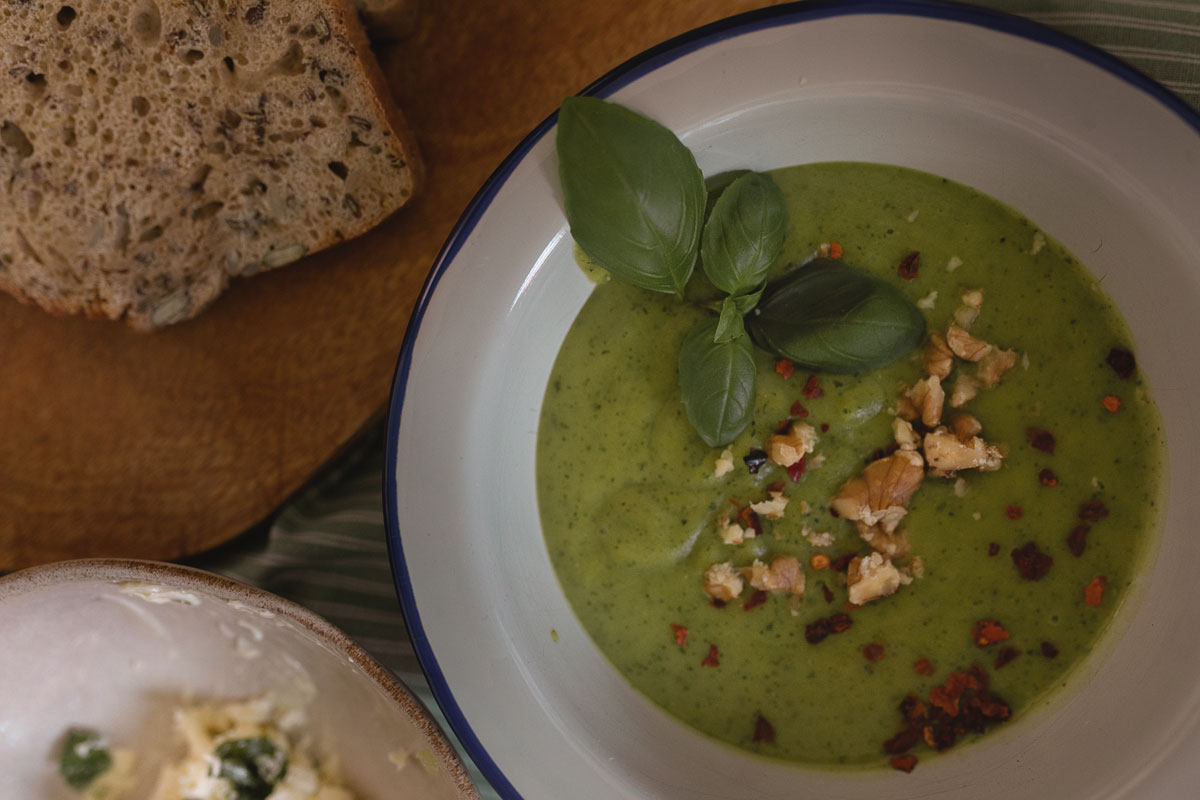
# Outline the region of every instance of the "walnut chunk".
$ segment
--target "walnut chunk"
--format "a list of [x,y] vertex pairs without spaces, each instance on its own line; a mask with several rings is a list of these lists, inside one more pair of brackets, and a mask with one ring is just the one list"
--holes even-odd
[[756,558],[751,567],[742,569],[742,575],[754,589],[772,592],[783,592],[801,596],[805,590],[805,577],[799,560],[793,556],[780,555],[774,558],[768,566]]
[[901,450],[868,465],[861,475],[848,481],[834,498],[830,506],[842,517],[854,521],[860,521],[869,526],[880,525],[890,534],[906,512],[909,501],[924,477],[924,461],[917,451]]
[[731,600],[739,596],[743,590],[744,584],[742,579],[733,568],[731,562],[723,562],[714,565],[707,570],[704,576],[704,590],[709,596],[719,600],[726,601]]
[[766,448],[769,460],[782,467],[789,467],[799,462],[807,453],[812,452],[817,440],[816,430],[806,423],[794,422],[786,433],[772,435],[767,441]]
[[894,439],[901,450],[917,450],[920,445],[920,439],[910,422],[900,417],[894,417],[892,424]]
[[753,528],[745,529],[737,523],[732,521],[730,513],[726,511],[717,519],[717,531],[726,545],[741,545],[745,538],[753,538],[757,535]]
[[[909,543],[905,535],[902,531],[886,528],[886,519],[879,524],[870,526],[858,521],[854,522],[860,537],[875,551],[887,557],[899,557],[905,555],[909,552]],[[901,513],[901,517],[906,513],[906,509],[898,509]],[[897,510],[895,506],[888,511]]]
[[847,583],[849,591],[849,601],[856,605],[862,605],[873,600],[896,593],[901,584],[901,575],[890,559],[885,559],[880,553],[873,553],[865,557],[856,557],[850,563],[847,574]]
[[979,310],[982,306],[984,294],[982,289],[964,289],[961,294],[961,301],[965,306]]
[[993,349],[991,345],[974,337],[963,328],[956,324],[951,324],[947,332],[946,339],[948,345],[955,355],[967,361],[978,362],[987,355]]
[[924,368],[927,375],[936,377],[941,381],[949,375],[953,366],[953,352],[950,348],[945,338],[935,333],[929,336],[923,352]]
[[751,503],[750,506],[754,512],[767,519],[776,520],[781,519],[790,500],[780,491],[770,491],[768,494],[769,499],[756,503]]
[[960,442],[966,443],[982,432],[982,424],[974,417],[968,414],[957,414],[950,420],[950,428],[953,432]]
[[718,478],[734,470],[734,464],[733,455],[731,449],[725,448],[721,453],[715,462],[713,475]]
[[984,387],[993,388],[999,383],[1002,377],[1017,364],[1017,355],[1015,351],[1009,350],[994,349],[984,356],[978,363],[975,376]]
[[976,397],[981,387],[979,380],[973,376],[959,374],[956,379],[950,395],[949,404],[952,408],[959,408]]
[[982,471],[993,471],[1000,468],[1004,456],[1000,449],[985,442],[979,436],[974,436],[964,443],[953,432],[943,426],[927,433],[924,439],[924,449],[925,457],[930,467],[942,474],[950,474],[959,470],[976,468]]
[[934,427],[939,424],[945,401],[945,392],[937,376],[931,375],[905,390],[902,398],[910,405],[900,404],[901,416],[919,415],[922,423],[928,427]]

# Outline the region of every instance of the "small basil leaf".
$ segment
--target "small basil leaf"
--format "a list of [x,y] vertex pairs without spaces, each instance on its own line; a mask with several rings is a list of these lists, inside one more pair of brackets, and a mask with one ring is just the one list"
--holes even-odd
[[107,746],[100,734],[94,731],[78,728],[71,728],[67,733],[59,756],[59,773],[71,788],[77,791],[83,791],[96,779],[112,767],[112,758]]
[[679,355],[679,379],[682,398],[688,418],[702,439],[711,447],[724,446],[733,440],[751,421],[754,401],[756,369],[752,344],[746,335],[720,344],[714,341],[719,320],[712,319],[699,324],[684,338]]
[[724,343],[745,335],[745,329],[743,319],[744,312],[740,310],[737,298],[727,296],[721,305],[717,328],[714,337],[714,343]]
[[706,200],[704,219],[706,223],[717,201],[726,189],[737,179],[751,171],[746,169],[737,169],[714,174],[705,178]]
[[272,792],[275,786],[286,775],[288,764],[286,753],[269,738],[260,736],[247,738],[227,740],[217,746],[215,754],[219,761],[218,775],[230,782],[237,800],[265,800]]
[[664,126],[616,104],[589,97],[572,97],[564,101],[558,116],[557,143],[560,180],[563,188],[565,212],[575,241],[595,261],[619,279],[648,290],[682,295],[697,260],[705,199],[704,180],[691,152]]
[[758,304],[763,294],[765,287],[759,287],[756,291],[746,294],[735,295],[731,299],[735,302],[740,313],[743,315],[749,314]]
[[761,173],[749,172],[737,178],[721,193],[703,230],[701,245],[701,261],[705,273],[715,285],[730,294],[743,292],[763,283],[769,268],[778,256],[787,230],[788,216],[785,199],[780,189],[770,177]]
[[908,353],[921,342],[925,333],[925,320],[919,309],[896,288],[866,272],[829,260],[816,260],[786,275],[769,287],[754,313],[747,318],[747,327],[751,337],[761,347],[806,368],[829,373],[857,373],[885,366]]

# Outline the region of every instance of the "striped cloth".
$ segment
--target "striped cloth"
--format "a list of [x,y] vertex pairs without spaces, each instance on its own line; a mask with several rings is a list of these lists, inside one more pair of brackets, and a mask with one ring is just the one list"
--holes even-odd
[[[308,491],[269,522],[232,542],[189,563],[261,587],[303,605],[333,622],[397,675],[425,703],[453,739],[421,673],[398,606],[387,559],[381,496],[384,466],[384,433],[381,425],[363,439],[352,454],[324,473]],[[1162,83],[1191,105],[1200,108],[1200,0],[991,0],[977,5],[1017,13],[1108,50]],[[484,798],[498,798],[463,754]]]

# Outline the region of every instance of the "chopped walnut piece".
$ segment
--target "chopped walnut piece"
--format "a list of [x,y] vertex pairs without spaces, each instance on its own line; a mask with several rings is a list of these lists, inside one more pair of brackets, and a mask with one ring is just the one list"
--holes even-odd
[[942,474],[948,474],[964,469],[976,468],[982,471],[993,471],[1000,468],[1004,455],[997,446],[989,445],[976,435],[964,443],[946,427],[940,427],[924,435],[924,453],[929,466]]
[[782,518],[789,501],[784,495],[782,491],[768,491],[769,499],[756,503],[751,503],[750,508],[756,513],[768,519],[777,520]]
[[982,424],[974,417],[968,414],[957,414],[950,420],[950,427],[953,432],[960,442],[966,443],[982,432]]
[[733,568],[731,562],[723,562],[714,565],[707,570],[704,576],[704,591],[710,596],[718,600],[726,601],[734,599],[740,595],[744,587],[743,580]]
[[945,392],[941,385],[940,380],[936,375],[930,375],[904,391],[902,398],[912,406],[905,406],[902,402],[900,410],[909,412],[901,415],[913,418],[919,415],[922,423],[928,427],[933,427],[939,424],[945,400]]
[[953,317],[956,324],[965,330],[970,328],[977,318],[980,312],[979,309],[964,304],[958,306],[955,311]]
[[917,450],[920,444],[920,438],[915,432],[911,423],[899,417],[895,417],[892,424],[894,437],[897,444],[902,450]]
[[929,336],[923,352],[924,368],[927,375],[936,377],[944,380],[949,374],[953,366],[953,352],[950,348],[945,338],[935,333]]
[[890,560],[877,553],[873,553],[865,557],[856,557],[850,563],[847,574],[848,598],[851,603],[860,606],[875,599],[893,594],[901,584],[900,574]]
[[978,362],[993,349],[991,345],[974,337],[963,328],[955,324],[951,324],[946,335],[946,342],[955,355],[967,361]]
[[714,477],[720,477],[734,470],[734,464],[732,450],[726,447],[718,457],[714,465]]
[[963,289],[961,296],[961,301],[965,306],[979,310],[982,306],[984,294],[982,289]]
[[907,538],[902,531],[895,530],[896,525],[906,513],[906,509],[894,506],[889,509],[879,524],[873,525],[867,525],[860,521],[855,522],[860,537],[877,552],[889,557],[897,557],[905,555],[909,552],[909,544]]
[[814,428],[808,424],[794,421],[787,432],[773,435],[768,440],[766,446],[768,457],[773,463],[786,468],[798,463],[806,454],[812,452],[818,437]]
[[870,526],[881,524],[888,533],[892,532],[904,514],[913,493],[919,486],[924,476],[924,461],[917,451],[900,450],[868,465],[861,475],[848,481],[833,499],[831,506],[841,517]]
[[999,383],[1001,378],[1017,364],[1017,355],[1015,351],[992,348],[978,363],[976,371],[976,378],[984,387],[993,388]]
[[754,589],[771,592],[785,592],[801,596],[805,590],[805,577],[799,560],[793,556],[781,555],[774,558],[768,566],[756,558],[751,567],[743,568],[742,575]]
[[744,528],[731,520],[731,512],[727,511],[717,518],[717,531],[726,545],[741,545],[745,538],[755,538],[757,532],[752,528]]
[[960,408],[972,399],[977,395],[981,385],[978,379],[970,375],[959,374],[952,388],[949,404],[952,408]]

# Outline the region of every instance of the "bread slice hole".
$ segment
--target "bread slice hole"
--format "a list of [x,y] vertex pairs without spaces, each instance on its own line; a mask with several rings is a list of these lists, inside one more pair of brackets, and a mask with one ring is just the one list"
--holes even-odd
[[26,85],[30,92],[33,99],[40,99],[45,93],[47,86],[46,78],[44,74],[31,72],[26,75]]
[[292,40],[284,54],[272,65],[270,72],[274,75],[300,75],[305,71],[304,62],[304,51],[299,41]]
[[208,220],[215,216],[223,207],[224,203],[220,201],[215,201],[204,204],[193,211],[191,216],[194,221]]
[[139,95],[132,98],[131,104],[134,112],[141,117],[145,117],[149,113],[150,107],[149,101],[144,97]]
[[343,162],[337,161],[330,161],[328,164],[328,168],[343,181],[347,179],[348,173],[348,168]]
[[204,59],[204,55],[203,51],[196,49],[189,49],[183,53],[182,59],[185,64],[190,66],[195,64]]
[[162,22],[159,8],[153,0],[144,0],[138,7],[131,20],[131,28],[136,38],[144,45],[151,45],[156,43],[161,35]]
[[59,26],[64,30],[68,28],[76,18],[77,13],[73,7],[63,5],[56,14],[56,20]]
[[22,129],[15,122],[5,121],[0,127],[0,141],[6,148],[14,150],[19,161],[31,156],[34,151],[34,147]]

